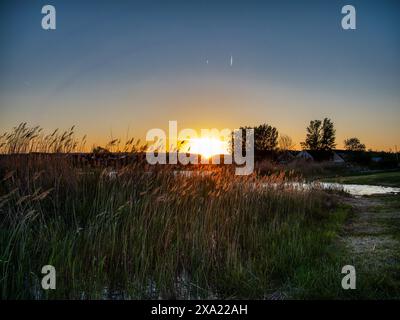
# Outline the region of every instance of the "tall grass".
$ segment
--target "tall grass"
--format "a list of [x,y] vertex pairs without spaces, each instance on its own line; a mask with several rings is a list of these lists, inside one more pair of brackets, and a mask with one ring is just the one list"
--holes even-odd
[[12,129],[11,133],[5,132],[0,137],[0,154],[16,154],[37,152],[48,153],[67,153],[75,151],[79,149],[82,150],[85,144],[86,136],[84,136],[79,142],[74,135],[74,125],[68,130],[61,132],[57,129],[51,133],[47,134],[44,133],[42,128],[38,126],[30,127],[26,123],[22,123]]
[[[271,176],[254,175],[243,177],[235,176],[230,167],[198,167],[193,170],[200,172],[207,170],[208,174],[181,175],[168,168],[155,168],[139,161],[122,168],[115,177],[108,175],[106,169],[75,168],[67,157],[20,158],[16,154],[0,158],[0,285],[2,298],[215,298],[264,298],[279,289],[298,268],[321,256],[332,238],[324,232],[324,223],[329,220],[333,204],[325,193],[317,189],[298,190],[287,185],[284,173]],[[57,290],[41,290],[40,283],[42,265],[52,264],[57,270]],[[29,143],[23,146],[14,145],[11,152],[27,150]]]

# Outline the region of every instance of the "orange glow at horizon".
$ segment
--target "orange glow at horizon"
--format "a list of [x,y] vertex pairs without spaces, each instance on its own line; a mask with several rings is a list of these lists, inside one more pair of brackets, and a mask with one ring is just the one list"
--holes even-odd
[[228,142],[216,138],[206,137],[196,138],[189,139],[187,144],[185,148],[186,152],[189,152],[193,154],[198,154],[207,159],[211,157],[216,155],[229,154],[229,147]]

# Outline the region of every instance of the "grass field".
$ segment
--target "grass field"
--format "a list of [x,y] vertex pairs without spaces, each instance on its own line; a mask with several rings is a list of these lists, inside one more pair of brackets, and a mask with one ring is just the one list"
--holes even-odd
[[[66,161],[58,161],[19,163],[10,157],[1,162],[1,212],[0,253],[2,298],[111,298],[117,296],[127,298],[233,298],[266,298],[281,290],[291,278],[304,272],[304,268],[329,258],[329,248],[347,212],[337,207],[329,195],[319,190],[295,190],[283,186],[283,176],[257,177],[235,177],[230,171],[217,169],[210,175],[178,176],[167,170],[149,172],[138,166],[126,167],[114,180],[101,170],[78,171]],[[55,266],[57,273],[57,290],[45,291],[40,288],[41,267],[48,264]],[[264,187],[268,182],[278,183],[278,189]],[[340,287],[340,274],[336,273],[336,287]],[[307,280],[296,276],[300,283]],[[308,277],[319,276],[308,273]]]
[[396,187],[400,187],[400,171],[388,171],[390,172],[371,173],[367,173],[358,175],[338,177],[337,178],[323,179],[327,181],[348,184],[361,184],[376,185]]
[[[65,153],[57,152],[55,156],[43,157],[8,155],[0,158],[0,286],[2,299],[36,299],[165,298],[244,298],[248,299],[321,298],[331,299],[348,298],[392,298],[398,286],[393,277],[382,278],[387,270],[372,274],[366,271],[367,276],[359,278],[360,290],[342,290],[341,283],[343,266],[354,261],[354,253],[340,240],[349,235],[343,228],[353,216],[351,209],[353,204],[343,204],[343,197],[315,188],[296,189],[285,183],[289,179],[296,179],[282,172],[266,176],[235,176],[229,167],[197,167],[198,174],[186,175],[176,174],[175,168],[155,167],[139,161],[126,166],[113,175],[108,167],[74,167]],[[57,290],[43,290],[40,285],[42,277],[41,270],[44,265],[53,265],[57,273]],[[32,150],[32,135],[28,130],[21,143],[16,141],[22,134],[15,135],[2,147],[8,150]],[[59,150],[68,150],[74,143],[69,134],[58,135],[54,134],[46,138]],[[396,213],[398,202],[387,199],[381,210],[390,209]],[[379,181],[397,181],[398,172],[394,176],[385,174],[379,176]],[[370,175],[366,178],[378,180],[377,175]]]

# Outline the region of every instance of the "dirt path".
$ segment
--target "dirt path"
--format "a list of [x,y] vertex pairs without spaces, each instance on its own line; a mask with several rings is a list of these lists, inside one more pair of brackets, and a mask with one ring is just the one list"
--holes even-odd
[[[354,266],[360,270],[362,276],[375,279],[372,282],[383,281],[385,286],[399,285],[400,273],[400,203],[399,196],[390,195],[386,196],[348,198],[344,201],[353,207],[354,211],[354,215],[346,226],[344,234],[341,239],[350,253],[353,259]],[[400,286],[398,289],[400,294]]]

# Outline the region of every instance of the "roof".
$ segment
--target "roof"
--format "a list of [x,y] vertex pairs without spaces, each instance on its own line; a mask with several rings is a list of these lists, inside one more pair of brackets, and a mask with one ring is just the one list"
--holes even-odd
[[313,161],[313,160],[318,161],[332,161],[336,163],[344,163],[345,161],[337,152],[328,150],[327,151],[321,150],[303,150],[296,155],[296,158],[300,158]]
[[300,158],[308,160],[312,160],[313,162],[314,158],[310,153],[309,151],[304,150],[300,152],[296,155],[296,158]]

